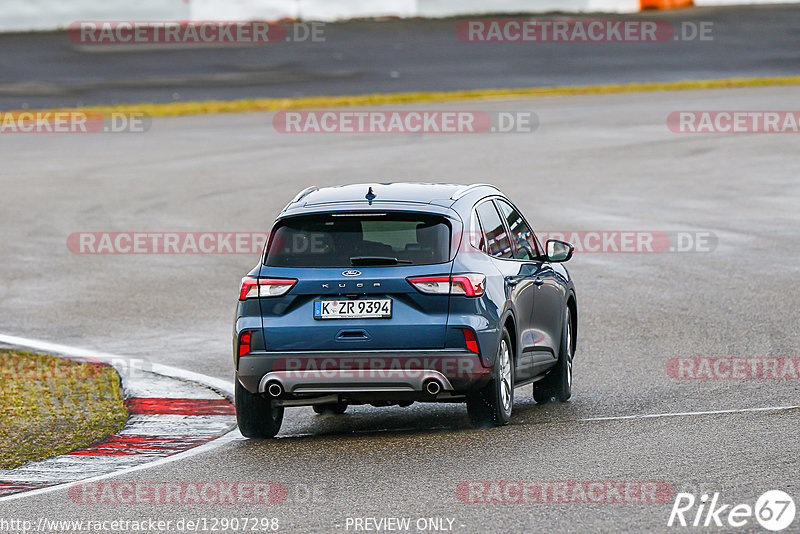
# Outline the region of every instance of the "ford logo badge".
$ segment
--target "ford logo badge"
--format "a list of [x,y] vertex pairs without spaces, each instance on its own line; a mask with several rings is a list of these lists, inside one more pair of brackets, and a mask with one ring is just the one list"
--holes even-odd
[[349,277],[353,277],[362,275],[361,271],[355,270],[348,270],[343,272],[342,271],[342,275]]

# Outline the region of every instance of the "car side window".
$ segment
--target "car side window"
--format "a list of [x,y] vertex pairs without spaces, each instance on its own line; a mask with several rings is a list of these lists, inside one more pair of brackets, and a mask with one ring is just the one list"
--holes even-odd
[[533,232],[519,213],[509,204],[502,200],[497,200],[497,204],[510,229],[511,237],[515,245],[515,251],[514,255],[515,259],[532,260],[539,256],[538,250]]
[[476,212],[473,210],[471,218],[469,241],[472,246],[480,251],[488,254],[485,236]]
[[499,258],[512,258],[513,254],[510,242],[503,223],[492,201],[490,200],[484,202],[477,207],[476,211],[481,222],[485,237],[485,241],[488,248],[488,252],[491,256]]

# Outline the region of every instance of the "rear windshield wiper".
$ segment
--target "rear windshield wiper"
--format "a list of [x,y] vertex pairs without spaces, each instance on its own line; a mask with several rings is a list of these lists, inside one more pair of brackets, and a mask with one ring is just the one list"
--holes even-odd
[[383,265],[411,264],[412,260],[400,259],[394,257],[382,256],[355,256],[350,258],[350,261],[353,266]]

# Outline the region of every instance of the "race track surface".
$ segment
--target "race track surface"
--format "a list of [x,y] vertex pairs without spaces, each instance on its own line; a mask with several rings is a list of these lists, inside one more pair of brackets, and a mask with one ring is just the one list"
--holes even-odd
[[[562,42],[490,43],[461,42],[455,31],[460,19],[359,21],[325,25],[324,42],[296,41],[256,46],[185,46],[117,45],[109,47],[75,44],[65,32],[0,35],[3,57],[0,72],[0,109],[15,109],[127,103],[376,93],[668,81],[739,77],[796,75],[800,69],[800,49],[796,46],[800,9],[792,5],[776,6],[689,9],[622,16],[600,14],[569,17],[581,20],[608,19],[652,21],[673,26],[679,37],[709,23],[711,40],[651,42]],[[536,16],[540,20],[564,20],[564,15],[550,14]]]
[[516,202],[538,230],[625,230],[711,232],[719,241],[714,251],[687,253],[578,253],[568,265],[578,288],[580,322],[573,400],[561,405],[535,405],[530,386],[518,390],[512,424],[501,429],[471,430],[463,405],[414,405],[409,408],[356,407],[339,417],[318,417],[308,408],[288,410],[280,440],[238,441],[186,460],[126,475],[117,481],[160,482],[278,482],[288,489],[284,502],[268,506],[76,504],[65,491],[0,504],[0,518],[171,519],[206,517],[278,517],[284,532],[345,532],[348,516],[453,517],[455,532],[513,532],[665,531],[672,502],[640,504],[476,504],[459,501],[458,484],[474,480],[591,481],[661,481],[676,489],[720,491],[725,503],[753,502],[765,490],[778,489],[798,495],[800,413],[798,409],[609,420],[591,418],[793,406],[800,404],[800,380],[688,380],[669,377],[666,362],[679,356],[790,357],[799,355],[800,164],[796,135],[742,134],[695,135],[671,133],[665,123],[669,112],[687,109],[798,109],[798,93],[795,87],[562,97],[436,105],[427,108],[536,112],[541,127],[527,134],[317,135],[275,133],[269,113],[156,119],[146,134],[10,135],[2,137],[0,314],[3,332],[141,358],[231,380],[230,331],[239,279],[257,262],[257,255],[78,255],[66,248],[69,234],[88,231],[264,231],[281,208],[301,187],[367,181],[429,180],[495,183]]

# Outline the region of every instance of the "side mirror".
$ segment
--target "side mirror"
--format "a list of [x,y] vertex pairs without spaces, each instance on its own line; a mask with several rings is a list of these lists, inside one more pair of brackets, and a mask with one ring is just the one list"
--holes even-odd
[[574,247],[571,243],[553,239],[551,239],[546,242],[546,252],[547,260],[551,262],[567,262],[572,256],[574,251]]

